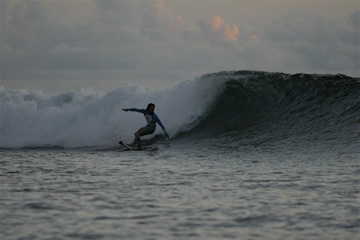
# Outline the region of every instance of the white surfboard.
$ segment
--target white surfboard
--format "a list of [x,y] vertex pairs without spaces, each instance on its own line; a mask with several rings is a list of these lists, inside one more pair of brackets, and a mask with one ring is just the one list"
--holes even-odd
[[119,141],[119,144],[123,145],[125,147],[130,150],[135,150],[135,149],[125,143],[121,141]]

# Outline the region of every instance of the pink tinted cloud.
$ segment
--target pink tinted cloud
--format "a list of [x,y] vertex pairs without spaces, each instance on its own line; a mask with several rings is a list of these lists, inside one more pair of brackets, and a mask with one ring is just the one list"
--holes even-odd
[[219,15],[216,15],[212,17],[211,23],[212,31],[215,32],[219,31],[221,29],[225,22]]
[[236,41],[237,41],[237,36],[239,35],[239,31],[238,27],[234,24],[230,25],[232,24],[228,24],[225,26],[224,35],[227,40]]
[[176,15],[176,23],[180,24],[182,21],[182,16],[178,15],[177,17]]
[[156,9],[161,10],[164,8],[164,4],[163,0],[158,0],[154,2],[153,5]]
[[213,33],[220,34],[223,39],[230,41],[237,41],[237,38],[239,34],[239,30],[237,26],[234,24],[227,24],[224,19],[223,19],[218,15],[214,15],[211,20],[211,29]]

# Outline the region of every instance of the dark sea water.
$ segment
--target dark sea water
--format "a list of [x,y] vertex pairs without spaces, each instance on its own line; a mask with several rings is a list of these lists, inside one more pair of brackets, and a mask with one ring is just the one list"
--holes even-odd
[[[360,239],[360,80],[342,75],[322,75],[273,73],[242,71],[209,74],[159,93],[134,86],[120,88],[106,94],[93,91],[70,92],[47,96],[39,92],[1,89],[0,158],[0,239],[327,239]],[[170,141],[164,140],[158,128],[155,137],[144,138],[144,151],[127,151],[117,144],[118,140],[130,141],[134,131],[145,123],[141,114],[121,112],[122,107],[144,107],[149,102],[156,102],[156,111],[171,135]]]

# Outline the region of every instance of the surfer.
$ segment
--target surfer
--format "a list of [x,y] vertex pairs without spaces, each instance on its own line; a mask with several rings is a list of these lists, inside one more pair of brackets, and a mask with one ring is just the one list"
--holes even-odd
[[156,127],[156,123],[158,123],[162,129],[166,138],[169,139],[169,136],[164,126],[158,117],[154,112],[155,108],[155,104],[151,103],[149,103],[146,109],[129,108],[123,109],[122,110],[126,112],[129,111],[133,111],[141,113],[143,113],[147,122],[146,126],[141,128],[135,133],[135,137],[132,143],[127,145],[133,148],[137,145],[138,145],[139,150],[141,147],[141,141],[140,137],[142,136],[151,134],[155,132]]

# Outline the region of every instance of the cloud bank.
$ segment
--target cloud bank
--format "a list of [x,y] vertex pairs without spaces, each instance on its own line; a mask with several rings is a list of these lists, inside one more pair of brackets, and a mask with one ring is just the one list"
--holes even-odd
[[297,72],[339,73],[359,76],[359,30],[360,14],[359,10],[344,18],[338,18],[318,15],[308,10],[294,10],[279,16],[276,21],[264,22],[262,26],[250,26],[245,22],[229,22],[226,17],[218,14],[199,17],[198,22],[188,23],[185,18],[168,7],[164,1],[102,1],[98,0],[76,1],[53,1],[1,0],[1,85],[10,86],[12,81],[28,81],[42,79],[49,82],[67,80],[70,88],[73,80],[81,81],[86,86],[86,81],[95,80],[106,86],[108,80],[153,82],[155,87],[157,82],[185,80],[206,72],[246,69],[270,71]]

